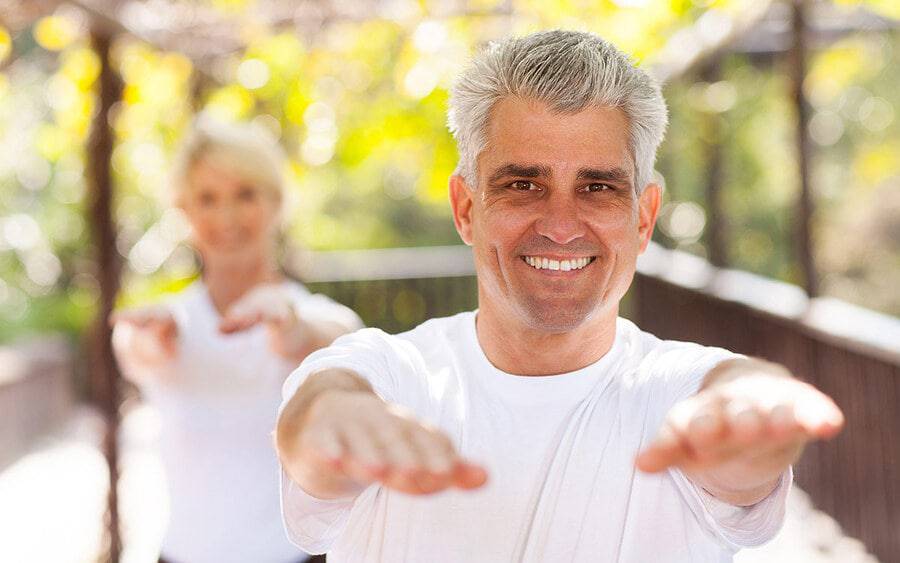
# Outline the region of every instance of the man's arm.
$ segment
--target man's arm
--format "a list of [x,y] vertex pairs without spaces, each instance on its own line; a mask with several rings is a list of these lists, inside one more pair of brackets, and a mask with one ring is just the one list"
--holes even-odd
[[282,465],[289,477],[310,495],[323,499],[355,496],[370,483],[379,482],[390,488],[411,494],[427,494],[453,487],[468,489],[480,487],[486,480],[485,470],[461,458],[448,438],[440,431],[418,421],[402,408],[385,402],[374,393],[368,382],[357,374],[346,370],[326,370],[310,375],[284,407],[276,427],[276,445]]
[[807,441],[830,438],[839,432],[844,422],[843,414],[831,399],[810,385],[795,379],[783,366],[755,359],[736,359],[723,362],[709,372],[696,395],[676,405],[670,412],[655,441],[637,457],[637,466],[644,471],[657,472],[670,467],[679,467],[693,482],[721,500],[736,506],[748,506],[759,502],[775,489],[783,472],[798,459]]

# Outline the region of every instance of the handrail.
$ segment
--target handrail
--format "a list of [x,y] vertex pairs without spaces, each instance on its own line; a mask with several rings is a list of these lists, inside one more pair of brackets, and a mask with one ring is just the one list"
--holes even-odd
[[799,286],[741,270],[715,268],[702,258],[681,251],[666,249],[653,242],[638,261],[638,273],[655,277],[686,289],[693,289],[725,301],[740,303],[762,313],[797,323],[807,332],[817,334],[829,340],[890,363],[900,366],[900,319],[829,297],[809,298]]
[[[891,363],[900,365],[900,319],[829,297],[809,298],[799,286],[741,270],[716,268],[704,259],[679,250],[669,250],[654,242],[638,260],[638,273],[660,279],[687,289],[693,289],[722,300],[744,304],[759,312],[799,323],[805,330]],[[448,246],[334,251],[305,251],[292,254],[287,261],[289,269],[306,282],[337,282],[437,278],[476,275],[471,248],[461,245]]]

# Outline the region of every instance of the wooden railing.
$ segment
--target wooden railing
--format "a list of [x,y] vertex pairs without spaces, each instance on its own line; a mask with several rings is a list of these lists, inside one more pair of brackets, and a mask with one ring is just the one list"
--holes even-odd
[[325,293],[355,310],[361,317],[367,326],[379,327],[388,332],[395,333],[410,329],[429,318],[445,316],[477,308],[477,291],[474,266],[470,250],[464,246],[309,253],[292,257],[287,266],[314,292]]
[[[825,298],[811,299],[798,287],[748,273],[714,268],[699,258],[653,245],[639,260],[639,268],[623,313],[645,329],[662,337],[716,345],[783,364],[833,397],[848,417],[845,431],[831,442],[811,445],[795,470],[797,484],[810,494],[817,507],[833,516],[849,535],[859,538],[881,561],[900,561],[900,323],[898,319]],[[478,307],[472,255],[466,247],[430,249],[397,249],[366,253],[327,253],[308,255],[302,273],[312,290],[326,293],[357,310],[367,324],[393,332],[403,331],[430,317],[447,315]]]

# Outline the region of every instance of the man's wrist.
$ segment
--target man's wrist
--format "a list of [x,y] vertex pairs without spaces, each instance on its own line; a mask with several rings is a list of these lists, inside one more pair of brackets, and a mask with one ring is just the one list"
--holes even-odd
[[276,426],[276,441],[279,449],[288,454],[294,450],[294,442],[302,430],[315,403],[325,395],[331,392],[363,392],[374,393],[370,384],[363,378],[349,371],[336,369],[318,372],[311,374],[295,393],[285,406]]

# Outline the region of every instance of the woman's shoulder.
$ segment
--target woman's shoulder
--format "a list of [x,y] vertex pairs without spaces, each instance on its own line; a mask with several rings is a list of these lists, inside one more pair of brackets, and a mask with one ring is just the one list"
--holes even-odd
[[286,278],[280,283],[286,292],[293,297],[298,298],[305,298],[311,296],[312,294],[300,281],[290,278]]
[[293,301],[298,313],[311,317],[327,318],[343,324],[349,328],[360,328],[365,325],[355,311],[322,293],[313,293],[301,283],[292,279],[288,279],[282,282]]

